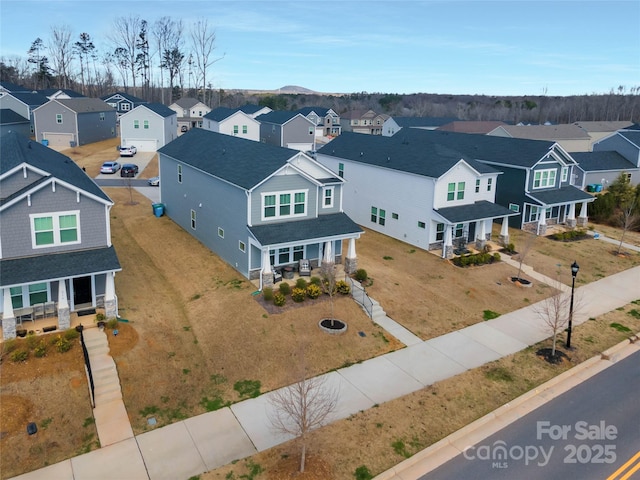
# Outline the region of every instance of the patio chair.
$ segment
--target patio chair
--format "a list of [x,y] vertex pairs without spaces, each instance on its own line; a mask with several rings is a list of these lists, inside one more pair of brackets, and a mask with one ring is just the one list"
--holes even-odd
[[45,302],[44,305],[44,309],[45,317],[51,317],[56,315],[56,311],[55,302],[51,301],[49,302]]
[[45,317],[45,314],[44,303],[33,304],[33,313],[34,319],[43,318]]
[[300,276],[310,276],[311,274],[311,267],[310,263],[308,259],[303,259],[299,260],[298,268],[298,272]]
[[273,272],[273,282],[274,284],[279,282],[282,281],[283,277],[282,278],[282,273],[279,269],[275,269]]

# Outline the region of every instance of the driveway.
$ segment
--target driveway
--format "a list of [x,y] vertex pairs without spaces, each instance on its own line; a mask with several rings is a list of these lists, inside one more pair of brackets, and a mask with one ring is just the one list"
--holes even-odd
[[[132,163],[138,165],[139,169],[139,174],[134,178],[137,178],[143,171],[156,154],[156,152],[139,152],[133,157],[120,157],[115,151],[113,160],[118,162],[122,165],[126,163]],[[115,174],[102,174],[102,173],[95,177],[96,180],[113,179],[117,177],[119,180],[120,176],[119,172]]]

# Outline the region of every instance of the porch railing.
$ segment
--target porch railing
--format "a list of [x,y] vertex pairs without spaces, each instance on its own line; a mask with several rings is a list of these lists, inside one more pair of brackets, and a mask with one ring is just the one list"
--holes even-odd
[[84,338],[83,332],[84,331],[80,330],[80,339],[84,357],[85,367],[87,375],[89,382],[91,400],[91,404],[95,407],[95,387],[92,372],[88,351],[85,343]]
[[373,302],[366,292],[364,288],[361,284],[353,279],[347,275],[345,275],[345,280],[350,284],[351,290],[351,294],[355,301],[360,304],[372,320],[373,318]]

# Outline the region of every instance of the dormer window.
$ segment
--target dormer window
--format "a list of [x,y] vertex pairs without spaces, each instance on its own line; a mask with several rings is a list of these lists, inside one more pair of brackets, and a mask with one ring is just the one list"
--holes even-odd
[[556,169],[548,169],[546,170],[541,170],[535,171],[534,176],[533,188],[537,188],[554,187],[555,183]]

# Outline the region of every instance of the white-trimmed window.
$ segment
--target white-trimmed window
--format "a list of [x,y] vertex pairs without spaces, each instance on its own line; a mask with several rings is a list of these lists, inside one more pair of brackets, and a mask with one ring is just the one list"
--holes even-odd
[[344,165],[343,163],[339,163],[338,166],[338,173],[339,177],[343,178],[344,176]]
[[459,200],[463,200],[464,198],[465,182],[453,182],[448,184],[447,201]]
[[10,290],[11,299],[12,303],[12,308],[17,309],[17,308],[21,308],[24,306],[23,301],[22,291],[22,287],[11,287]]
[[297,191],[274,193],[266,193],[262,194],[262,220],[269,219],[274,219],[286,217],[304,216],[306,211],[307,190]]
[[399,215],[396,213],[392,213],[392,219],[397,220],[399,219]]
[[65,245],[76,244],[80,243],[79,215],[79,211],[70,211],[47,214],[31,214],[32,240],[32,248],[38,248]]
[[100,112],[99,116],[100,120],[100,121],[104,121],[105,119],[105,114],[104,112]]
[[376,223],[377,223],[378,217],[378,211],[377,207],[372,206],[371,209],[371,222]]
[[562,183],[567,182],[569,174],[569,167],[565,167],[567,166],[563,167],[562,166],[561,181]]
[[533,188],[540,188],[551,187],[555,186],[556,169],[547,169],[545,170],[539,170],[534,172],[534,179]]
[[426,226],[425,222],[419,221],[418,222],[418,228],[425,229],[426,227]]
[[444,241],[445,224],[443,223],[438,223],[436,226],[436,241]]
[[56,114],[56,123],[58,124],[62,124],[63,122],[63,115],[61,114]]
[[138,129],[140,128],[140,124],[139,120],[135,120],[133,121],[134,129]]
[[190,214],[191,222],[191,227],[194,231],[196,228],[196,211],[192,209]]
[[278,248],[277,253],[277,264],[276,261],[276,250],[270,250],[270,259],[271,265],[280,265],[293,263],[298,261],[304,258],[304,245],[298,245],[298,246]]
[[509,207],[508,207],[511,211],[519,213],[520,211],[520,206],[519,204],[509,203]]
[[323,208],[329,208],[333,207],[334,191],[334,187],[324,187],[323,190]]
[[182,183],[182,165],[178,164],[177,167],[178,183]]
[[386,221],[386,212],[384,209],[380,209],[379,212],[379,217],[378,221],[379,225],[384,226]]
[[493,180],[492,178],[488,178],[487,185],[487,190],[489,193],[492,189],[492,180]]
[[233,134],[236,135],[239,133],[239,127],[238,125],[234,125],[233,128]]
[[240,241],[239,240],[238,247],[239,245],[239,250],[243,252],[243,253],[246,252],[246,244],[244,242]]
[[248,133],[248,129],[247,125],[243,125],[242,128],[242,132],[243,134],[247,134]]
[[149,129],[149,122],[148,120],[144,120],[143,123],[143,128],[145,129]]
[[34,305],[38,303],[44,303],[48,301],[47,287],[47,283],[42,283],[32,284],[28,286],[29,294],[29,301],[30,305]]
[[220,238],[224,238],[224,229],[220,227],[217,228],[217,233]]
[[540,210],[539,207],[535,206],[531,206],[530,209],[528,221],[530,222],[534,222],[538,221],[539,217]]
[[480,189],[480,179],[476,179],[475,188],[475,193],[479,193]]
[[121,110],[124,111],[129,111],[131,105],[128,103],[122,103],[121,106]]

